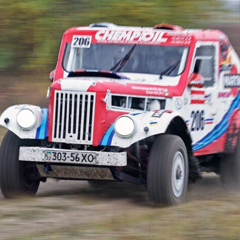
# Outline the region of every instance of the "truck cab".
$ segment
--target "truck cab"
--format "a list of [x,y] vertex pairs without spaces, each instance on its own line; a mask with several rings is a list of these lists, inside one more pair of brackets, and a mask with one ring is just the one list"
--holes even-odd
[[[52,83],[48,91],[49,105],[47,109],[31,105],[17,105],[9,107],[1,115],[0,124],[9,130],[4,138],[0,151],[0,186],[4,197],[12,197],[22,194],[36,194],[40,181],[45,181],[49,178],[87,180],[91,184],[104,184],[108,181],[121,182],[125,181],[146,186],[150,200],[157,204],[175,205],[185,201],[189,183],[197,180],[204,171],[218,173],[221,177],[223,185],[240,187],[240,145],[239,141],[240,119],[240,63],[237,55],[225,34],[218,30],[186,29],[168,24],[158,25],[152,28],[119,26],[105,22],[84,27],[71,28],[64,33],[55,70],[50,75]],[[18,180],[11,180],[17,174]],[[14,148],[10,146],[14,142]]]

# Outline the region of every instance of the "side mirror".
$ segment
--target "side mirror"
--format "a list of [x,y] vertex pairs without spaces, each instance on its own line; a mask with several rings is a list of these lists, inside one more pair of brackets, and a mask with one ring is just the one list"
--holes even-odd
[[55,69],[51,71],[49,75],[50,82],[51,81],[53,81],[55,77],[56,70]]
[[204,77],[200,74],[196,73],[192,73],[189,78],[188,81],[188,86],[190,87],[203,88],[204,86]]

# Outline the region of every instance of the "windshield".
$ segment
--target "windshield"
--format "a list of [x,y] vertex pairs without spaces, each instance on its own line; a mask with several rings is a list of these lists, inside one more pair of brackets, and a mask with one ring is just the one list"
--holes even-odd
[[[188,47],[182,47],[156,46],[139,45],[101,44],[92,44],[90,48],[83,48],[71,47],[71,44],[67,44],[63,62],[63,68],[68,72],[75,72],[81,70],[106,71],[110,71],[134,73],[159,74],[174,76],[181,74],[185,68],[188,52]],[[174,66],[176,67],[170,71],[165,71]]]

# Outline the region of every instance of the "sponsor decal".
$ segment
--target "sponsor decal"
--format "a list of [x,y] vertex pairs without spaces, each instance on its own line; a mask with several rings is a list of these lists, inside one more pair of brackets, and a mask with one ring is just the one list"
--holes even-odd
[[232,71],[233,66],[229,64],[230,65],[222,65],[220,71]]
[[131,30],[127,31],[107,30],[101,30],[96,33],[95,37],[96,41],[101,42],[108,42],[108,43],[112,42],[116,42],[141,43],[153,43],[158,44],[163,42],[167,42],[168,39],[163,37],[164,33],[159,31],[141,31]]
[[219,92],[218,94],[218,98],[227,98],[231,96],[231,92]]
[[146,94],[157,95],[169,96],[169,93],[167,89],[165,89],[158,87],[154,87],[138,86],[132,86],[132,89],[135,90],[139,90],[146,91]]
[[224,75],[224,87],[227,88],[240,87],[240,74],[228,74]]
[[192,36],[190,35],[179,35],[177,36],[173,36],[171,40],[171,43],[174,44],[190,44],[192,39]]
[[225,35],[222,35],[220,38],[220,60],[221,70],[227,70],[231,69],[232,61],[232,48],[230,43],[228,39]]
[[203,91],[192,91],[191,94],[191,104],[204,104],[205,102],[205,92]]
[[175,105],[176,109],[180,110],[182,108],[183,104],[183,102],[181,98],[177,98],[175,102]]

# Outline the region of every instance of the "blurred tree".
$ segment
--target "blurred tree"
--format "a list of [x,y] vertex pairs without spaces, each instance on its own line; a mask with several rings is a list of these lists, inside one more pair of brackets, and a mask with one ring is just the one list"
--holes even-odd
[[1,4],[0,27],[0,45],[1,57],[0,64],[1,68],[10,68],[18,70],[26,60],[31,60],[31,55],[39,43],[40,39],[37,38],[38,20],[43,12],[37,5],[26,1],[22,2],[14,1],[14,0],[10,3],[8,2]]
[[169,1],[161,0],[152,0],[149,2],[145,0],[100,0],[54,0],[48,1],[40,0],[36,1],[28,0],[1,0],[0,11],[0,69],[2,70],[27,71],[50,71],[55,65],[62,34],[68,27],[87,25],[91,23],[104,21],[111,22],[121,25],[130,25],[153,26],[159,23],[164,22],[180,25],[187,27],[198,27],[202,23],[212,21],[217,17],[217,13],[223,13],[222,0],[196,0],[192,1],[184,0],[173,0]]
[[208,20],[213,19],[212,13],[218,11],[222,12],[223,8],[222,6],[222,2],[218,0],[196,0],[192,1],[186,0],[173,0],[169,1],[161,0],[151,0],[153,1],[140,0],[136,1],[132,0],[127,0],[115,1],[103,0],[99,1],[97,9],[93,11],[88,15],[88,19],[92,19],[96,21],[100,19],[108,21],[112,19],[119,24],[136,25],[153,26],[158,23],[165,22],[174,24],[183,25],[186,27],[196,26],[199,20]]

